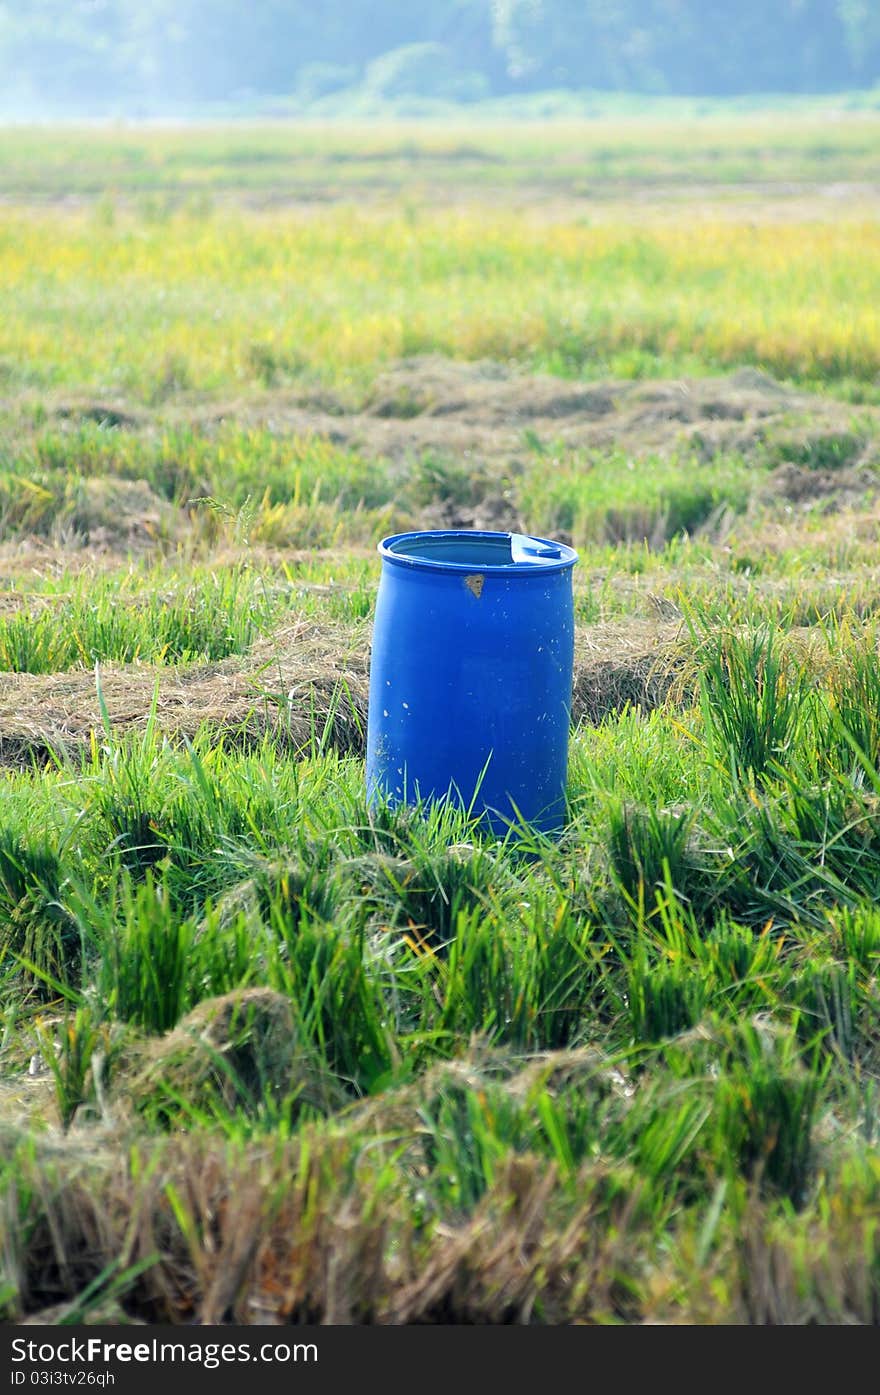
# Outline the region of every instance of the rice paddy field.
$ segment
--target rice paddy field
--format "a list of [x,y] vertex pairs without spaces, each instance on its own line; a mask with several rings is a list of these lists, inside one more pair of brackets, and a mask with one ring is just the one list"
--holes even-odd
[[[0,144],[0,1315],[9,1323],[876,1324],[880,1304],[880,116],[828,111],[535,125],[4,128]],[[380,537],[412,527],[513,529],[568,541],[579,550],[567,821],[560,837],[494,836],[456,809],[367,809],[363,784],[370,640]]]

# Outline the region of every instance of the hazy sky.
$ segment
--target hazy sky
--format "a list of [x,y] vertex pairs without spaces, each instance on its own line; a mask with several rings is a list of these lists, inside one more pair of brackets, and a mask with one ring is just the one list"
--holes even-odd
[[880,0],[578,0],[356,0],[319,5],[310,0],[7,0],[0,4],[0,106],[5,110],[144,114],[214,103],[252,105],[280,98],[300,109],[358,111],[379,103],[411,105],[425,100],[461,102],[557,89],[700,95],[832,91],[870,87],[880,80]]

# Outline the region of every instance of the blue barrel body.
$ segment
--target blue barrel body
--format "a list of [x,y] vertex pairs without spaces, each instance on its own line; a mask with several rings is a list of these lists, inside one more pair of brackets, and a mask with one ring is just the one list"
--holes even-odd
[[516,534],[473,531],[438,531],[394,535],[378,545],[383,564],[373,631],[367,742],[367,794],[372,803],[380,796],[393,804],[449,798],[479,814],[498,833],[522,818],[546,833],[558,831],[564,822],[573,661],[572,569],[578,554],[562,544]]

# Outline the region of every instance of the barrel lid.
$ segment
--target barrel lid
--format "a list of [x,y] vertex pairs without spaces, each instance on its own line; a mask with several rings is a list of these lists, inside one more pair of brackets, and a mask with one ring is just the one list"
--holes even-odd
[[577,552],[565,544],[547,539],[514,533],[476,530],[429,530],[392,535],[379,542],[378,550],[383,560],[396,565],[413,568],[471,573],[521,574],[564,570],[573,566],[578,558]]

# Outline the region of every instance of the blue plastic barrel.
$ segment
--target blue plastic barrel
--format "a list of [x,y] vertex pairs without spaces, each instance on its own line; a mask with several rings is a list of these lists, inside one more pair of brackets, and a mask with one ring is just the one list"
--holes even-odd
[[573,659],[572,569],[578,554],[564,544],[518,534],[475,531],[425,531],[389,536],[379,544],[382,566],[372,642],[366,773],[368,799],[386,798],[391,804],[450,799],[479,814],[498,833],[523,819],[544,832],[558,832],[564,820]]

